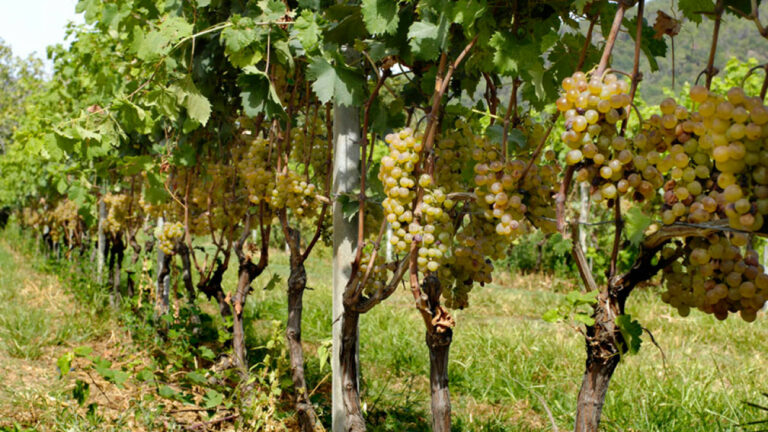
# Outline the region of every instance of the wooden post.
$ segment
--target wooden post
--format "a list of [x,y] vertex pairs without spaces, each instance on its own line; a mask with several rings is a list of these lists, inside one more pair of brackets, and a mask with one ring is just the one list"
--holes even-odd
[[104,200],[105,191],[102,187],[102,195],[99,200],[98,228],[97,247],[97,281],[100,285],[103,281],[103,277],[106,249],[106,239],[104,226],[106,219],[106,206]]
[[357,107],[347,107],[334,104],[334,121],[333,125],[334,151],[332,196],[333,200],[333,248],[334,254],[333,265],[332,346],[332,432],[344,432],[346,427],[340,369],[340,358],[342,315],[344,310],[343,301],[343,294],[351,273],[351,264],[355,257],[357,244],[357,217],[350,221],[344,217],[340,195],[351,193],[360,185],[360,142],[361,138],[359,113]]

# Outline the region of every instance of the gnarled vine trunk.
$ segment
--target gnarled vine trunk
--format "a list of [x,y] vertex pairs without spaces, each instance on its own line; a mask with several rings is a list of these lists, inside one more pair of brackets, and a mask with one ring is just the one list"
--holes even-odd
[[124,252],[126,247],[121,234],[113,234],[110,242],[111,246],[109,250],[109,266],[111,273],[112,291],[110,299],[113,308],[115,308],[119,305],[121,276],[122,268],[122,262],[124,258]]
[[432,428],[433,432],[451,432],[451,408],[448,375],[449,352],[452,339],[452,328],[454,324],[453,319],[439,302],[442,290],[442,286],[438,278],[434,275],[428,275],[423,280],[421,284],[422,291],[426,298],[432,323],[427,328],[425,341],[429,351],[430,361],[430,384],[431,396]]
[[430,363],[430,384],[431,394],[432,428],[433,432],[450,432],[451,428],[451,408],[450,395],[448,381],[448,371],[449,351],[452,340],[452,330],[449,328],[440,333],[426,331],[426,343],[429,349]]
[[170,279],[170,273],[171,255],[166,255],[160,250],[158,250],[158,272],[156,282],[156,313],[159,315],[163,315],[169,311]]
[[214,297],[219,305],[220,315],[225,318],[232,315],[232,310],[230,305],[227,300],[226,295],[223,290],[222,285],[223,275],[228,267],[223,263],[219,261],[210,278],[198,282],[197,288],[204,293],[209,300],[214,299]]
[[251,284],[262,272],[265,266],[258,266],[249,259],[241,260],[238,271],[238,284],[235,294],[232,298],[233,314],[233,340],[234,362],[244,380],[247,378],[248,370],[247,356],[246,352],[243,316],[246,300],[251,288]]
[[358,369],[358,333],[359,313],[346,307],[341,319],[341,338],[340,361],[342,393],[342,398],[346,414],[346,432],[360,432],[366,430],[365,423],[362,413],[358,389],[359,372]]
[[132,249],[133,253],[131,259],[131,268],[127,271],[126,286],[126,293],[129,298],[133,297],[135,293],[135,283],[134,276],[136,267],[141,255],[142,248],[137,241],[135,232],[128,235],[128,243]]
[[195,289],[192,278],[192,273],[190,255],[190,251],[186,244],[180,242],[177,247],[177,251],[181,259],[182,265],[182,280],[186,290],[189,304],[193,305],[195,301],[196,295]]
[[602,410],[611,378],[617,367],[624,349],[624,341],[621,333],[615,322],[616,317],[623,313],[623,302],[615,294],[616,290],[608,290],[599,293],[593,316],[596,324],[587,327],[586,338],[586,366],[580,391],[578,396],[576,421],[574,428],[575,432],[598,432]]
[[306,288],[307,278],[303,259],[300,249],[300,234],[298,230],[286,227],[289,235],[286,241],[290,243],[290,275],[288,279],[288,318],[286,328],[286,338],[290,356],[290,361],[296,401],[296,409],[300,428],[302,432],[315,432],[324,430],[310,400],[305,377],[303,348],[301,342],[301,331],[303,304],[303,295]]

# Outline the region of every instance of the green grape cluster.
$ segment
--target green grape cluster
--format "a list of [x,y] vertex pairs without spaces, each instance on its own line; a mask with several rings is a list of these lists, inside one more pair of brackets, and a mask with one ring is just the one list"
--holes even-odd
[[487,138],[475,137],[472,144],[472,157],[475,162],[474,169],[474,192],[477,197],[477,204],[486,219],[496,221],[495,233],[513,239],[527,231],[526,217],[532,217],[538,225],[549,227],[553,224],[546,221],[555,217],[555,210],[550,201],[557,179],[558,167],[553,164],[529,164],[529,159],[517,158],[504,161],[497,145],[492,144]]
[[[699,85],[691,88],[691,99],[698,104],[698,109],[685,118],[671,117],[670,112],[676,113],[684,109],[671,99],[664,100],[660,107],[662,114],[654,116],[651,120],[654,127],[667,133],[671,138],[669,152],[681,162],[672,166],[667,162],[668,157],[656,164],[663,173],[669,171],[670,180],[665,186],[665,210],[662,216],[664,223],[669,224],[677,221],[700,222],[727,218],[732,228],[747,231],[757,231],[763,227],[764,217],[768,212],[768,109],[759,98],[747,96],[740,87],[731,88],[726,95],[718,95]],[[688,158],[688,164],[681,163]]]
[[171,223],[166,222],[162,226],[156,229],[155,236],[157,238],[160,250],[167,255],[174,255],[177,242],[183,237],[185,231],[183,224],[179,222]]
[[288,208],[292,210],[294,214],[302,216],[311,216],[315,214],[319,206],[319,202],[316,198],[317,194],[317,189],[315,185],[307,181],[302,176],[291,170],[287,170],[277,174],[275,187],[271,192],[270,206],[276,209]]
[[68,234],[72,234],[78,231],[81,227],[82,219],[78,211],[78,207],[75,202],[65,198],[59,201],[51,213],[50,224],[51,232],[51,236],[54,241],[58,241],[64,239],[68,239]]
[[[759,310],[763,307],[768,297],[768,277],[763,266],[759,264],[759,255],[753,250],[743,250],[749,241],[748,236],[742,233],[729,234],[717,233],[705,238],[691,238],[686,242],[682,259],[675,262],[664,270],[666,282],[666,291],[662,293],[662,300],[678,309],[681,316],[687,316],[693,307],[709,314],[713,314],[720,320],[726,319],[729,313],[739,313],[742,319],[748,322],[754,321]],[[666,249],[664,253],[674,253],[673,249]]]
[[386,265],[386,258],[380,254],[377,254],[375,260],[371,262],[372,254],[372,247],[367,247],[363,252],[361,258],[361,271],[364,275],[371,268],[368,281],[364,289],[366,294],[370,295],[384,288],[388,281],[388,271]]
[[104,227],[107,232],[113,234],[117,234],[123,231],[127,227],[129,220],[133,217],[130,213],[131,201],[131,197],[127,194],[118,194],[108,193],[103,197],[107,211],[107,215]]
[[[390,153],[382,158],[378,177],[383,184],[386,197],[382,202],[385,217],[394,232],[389,241],[398,253],[406,253],[411,243],[422,228],[418,223],[414,223],[414,212],[413,205],[416,195],[417,181],[414,177],[414,172],[423,143],[421,134],[414,131],[410,128],[406,128],[398,132],[389,134],[385,137],[385,141],[389,146]],[[418,181],[431,184],[432,180],[430,176],[426,175],[421,177]]]
[[327,153],[328,139],[326,135],[326,126],[323,119],[318,117],[314,119],[305,119],[305,123],[304,127],[295,127],[291,129],[291,144],[294,149],[293,153],[303,158],[301,162],[304,166],[308,164],[312,171],[312,177],[316,179],[323,179],[328,173],[329,167],[327,161]]
[[43,217],[39,212],[34,209],[29,207],[26,207],[22,209],[21,219],[24,225],[25,226],[38,228],[45,223],[43,223]]
[[238,172],[247,190],[250,203],[257,205],[263,201],[269,202],[272,197],[271,191],[275,189],[275,176],[274,169],[269,159],[269,143],[267,139],[258,136],[248,140],[243,156],[238,162]]
[[599,202],[630,194],[637,201],[649,199],[662,184],[662,178],[653,165],[648,163],[645,155],[650,150],[648,138],[641,133],[632,140],[622,136],[617,127],[618,123],[627,118],[631,102],[628,92],[629,84],[615,75],[607,74],[603,77],[588,77],[582,72],[577,72],[562,81],[563,95],[556,102],[558,110],[564,113],[565,129],[560,138],[570,149],[565,158],[567,165],[582,164],[575,174],[576,181],[592,183],[592,200]]
[[686,316],[693,307],[725,320],[729,312],[738,312],[745,321],[753,321],[768,297],[768,279],[753,250],[743,250],[749,243],[748,232],[760,230],[768,213],[768,109],[759,98],[748,97],[741,88],[733,87],[724,95],[714,93],[701,86],[693,86],[690,91],[691,100],[696,103],[695,110],[690,111],[670,97],[661,102],[658,113],[649,118],[643,132],[647,151],[643,156],[649,170],[651,166],[664,178],[661,220],[664,224],[685,223],[699,224],[726,219],[730,227],[743,232],[710,234],[707,238],[692,238],[687,240],[680,258],[664,270],[667,288],[661,299],[678,309],[681,315]]

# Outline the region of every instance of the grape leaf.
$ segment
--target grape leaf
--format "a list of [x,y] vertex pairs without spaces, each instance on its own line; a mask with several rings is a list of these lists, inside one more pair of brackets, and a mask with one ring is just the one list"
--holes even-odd
[[635,354],[639,351],[642,341],[641,337],[642,335],[643,329],[637,320],[633,320],[630,314],[623,314],[616,317],[615,322],[619,328],[626,344],[627,344],[626,349],[630,354]]
[[646,214],[638,207],[633,207],[628,211],[627,211],[624,217],[625,229],[625,233],[630,243],[636,246],[640,244],[643,240],[645,230],[649,227],[652,222],[652,218]]
[[364,21],[367,29],[371,34],[375,35],[384,33],[389,34],[394,34],[397,30],[399,22],[398,9],[398,2],[390,0],[363,0],[361,8]]
[[320,33],[320,27],[318,23],[316,14],[308,10],[304,10],[296,21],[294,27],[297,32],[297,36],[303,48],[308,52],[312,52],[317,51]]
[[427,60],[435,59],[446,46],[448,33],[449,22],[445,14],[441,14],[437,23],[425,21],[416,21],[410,27],[407,35],[410,42],[410,46],[414,56],[420,59]]
[[240,95],[243,108],[246,115],[254,117],[263,112],[268,119],[281,115],[283,111],[282,105],[274,87],[266,74],[255,67],[251,66],[244,69],[242,74],[238,77],[238,84],[241,89]]
[[204,397],[204,408],[209,409],[214,408],[218,406],[223,402],[224,398],[222,394],[210,388],[206,393]]
[[710,12],[714,10],[714,0],[679,0],[677,7],[682,13],[684,17],[693,22],[698,24],[702,22],[702,16],[700,12]]
[[314,57],[308,67],[308,76],[313,80],[312,87],[319,99],[324,103],[330,102],[332,100],[342,106],[360,106],[364,100],[364,89],[365,79],[354,70],[349,68],[337,61],[337,65],[333,65],[325,59],[321,57]]

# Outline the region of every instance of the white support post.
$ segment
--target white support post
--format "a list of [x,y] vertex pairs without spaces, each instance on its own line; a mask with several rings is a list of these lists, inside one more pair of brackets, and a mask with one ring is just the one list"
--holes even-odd
[[359,113],[357,107],[344,107],[334,104],[333,113],[334,154],[332,195],[333,203],[333,248],[334,252],[333,265],[332,348],[332,432],[345,432],[345,411],[343,402],[340,369],[341,331],[343,308],[343,293],[351,273],[351,264],[356,253],[357,241],[357,218],[351,221],[345,219],[339,196],[353,192],[360,184],[360,142],[361,138]]

